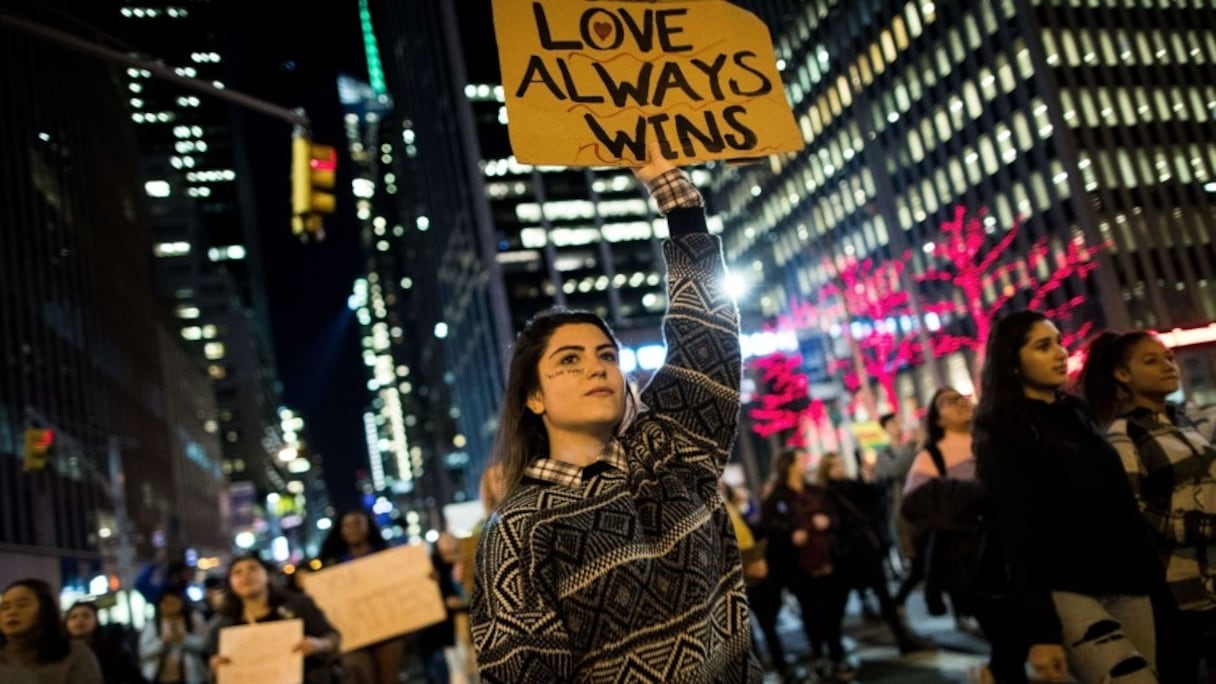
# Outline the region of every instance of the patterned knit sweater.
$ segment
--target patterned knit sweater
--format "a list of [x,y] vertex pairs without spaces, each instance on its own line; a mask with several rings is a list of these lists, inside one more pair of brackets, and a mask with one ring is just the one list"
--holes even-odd
[[647,409],[612,446],[612,455],[581,470],[580,477],[563,485],[558,478],[526,477],[487,523],[480,542],[470,617],[482,682],[514,684],[572,682],[661,682],[665,683],[760,682],[760,670],[750,654],[749,614],[736,542],[717,484],[737,431],[741,361],[736,304],[721,288],[724,271],[720,240],[703,232],[681,235],[675,224],[693,214],[704,232],[704,213],[695,208],[668,215],[674,237],[664,244],[670,306],[664,325],[668,359],[641,394]]

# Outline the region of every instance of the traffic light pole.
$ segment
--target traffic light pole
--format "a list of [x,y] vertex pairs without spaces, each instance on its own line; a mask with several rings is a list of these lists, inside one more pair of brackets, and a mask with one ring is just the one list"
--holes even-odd
[[0,13],[0,24],[10,28],[107,61],[146,71],[157,77],[177,84],[289,122],[306,131],[310,129],[310,121],[302,109],[288,109],[243,93],[225,88],[222,84],[183,76],[161,62],[138,58],[49,27],[4,13]]

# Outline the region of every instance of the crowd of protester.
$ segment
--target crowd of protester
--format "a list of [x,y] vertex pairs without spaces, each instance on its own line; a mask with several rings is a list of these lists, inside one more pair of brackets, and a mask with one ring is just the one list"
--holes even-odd
[[725,495],[747,525],[747,543],[766,548],[767,574],[749,587],[753,618],[767,648],[767,667],[797,682],[776,624],[786,591],[797,605],[815,677],[850,680],[858,664],[842,648],[843,619],[850,589],[873,591],[898,648],[904,652],[932,646],[902,623],[903,605],[919,586],[929,615],[953,613],[956,627],[989,641],[989,663],[974,673],[978,682],[999,684],[1041,681],[1196,683],[1216,674],[1216,449],[1179,408],[1166,400],[1180,389],[1181,377],[1171,351],[1152,332],[1102,333],[1087,344],[1082,372],[1072,374],[1058,328],[1042,314],[1023,310],[997,322],[987,343],[978,404],[952,387],[938,388],[926,406],[918,440],[905,439],[901,420],[892,414],[880,419],[891,440],[872,464],[849,479],[839,455],[791,450],[778,454],[758,507],[727,487]]
[[[30,578],[11,583],[0,596],[0,682],[7,684],[204,684],[213,681],[230,660],[220,650],[219,634],[224,628],[300,618],[304,637],[294,648],[303,658],[303,684],[395,684],[412,671],[417,675],[410,681],[444,684],[451,682],[447,657],[452,657],[463,674],[457,643],[454,616],[464,610],[467,595],[454,580],[454,568],[459,559],[454,538],[444,533],[431,552],[434,575],[448,609],[447,619],[417,632],[342,655],[341,636],[320,608],[298,585],[297,578],[252,552],[234,556],[220,574],[205,575],[179,561],[150,563],[139,577],[139,590],[150,608],[141,630],[114,621],[104,625],[97,601],[79,600],[60,615],[58,594],[46,581]],[[346,524],[336,525],[322,548],[326,550],[325,563],[342,562],[386,548],[385,544],[368,544],[370,539],[383,540],[373,518],[360,510],[338,517]],[[203,601],[194,602],[188,590],[201,579]]]

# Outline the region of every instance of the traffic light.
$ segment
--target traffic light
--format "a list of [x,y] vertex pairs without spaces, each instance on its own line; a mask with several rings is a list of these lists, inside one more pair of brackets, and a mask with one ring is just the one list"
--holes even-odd
[[332,214],[335,209],[335,195],[331,192],[334,186],[337,161],[337,152],[333,146],[313,144],[308,134],[297,132],[293,139],[292,178],[292,232],[303,239],[323,239],[324,231],[321,214]]
[[27,472],[45,470],[48,457],[53,441],[53,433],[52,429],[32,428],[26,428],[24,435],[23,470]]

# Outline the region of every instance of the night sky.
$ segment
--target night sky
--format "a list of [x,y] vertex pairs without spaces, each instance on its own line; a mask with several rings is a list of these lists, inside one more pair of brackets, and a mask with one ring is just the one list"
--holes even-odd
[[[326,479],[335,504],[342,506],[354,503],[356,469],[366,469],[367,453],[361,418],[366,395],[356,320],[345,304],[361,265],[357,224],[350,194],[350,167],[340,165],[335,191],[339,203],[335,215],[326,218],[327,240],[305,245],[291,234],[289,219],[290,124],[258,113],[241,111],[255,190],[257,222],[277,365],[286,405],[298,411],[306,420],[306,436],[315,453],[323,454]],[[367,80],[356,0],[303,4],[278,0],[271,2],[232,2],[232,41],[229,53],[236,70],[231,87],[289,108],[304,106],[312,122],[314,142],[337,146],[342,161],[345,143],[336,86],[339,72]]]

